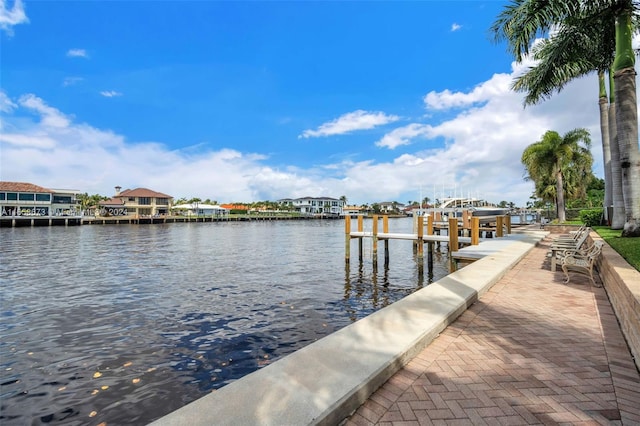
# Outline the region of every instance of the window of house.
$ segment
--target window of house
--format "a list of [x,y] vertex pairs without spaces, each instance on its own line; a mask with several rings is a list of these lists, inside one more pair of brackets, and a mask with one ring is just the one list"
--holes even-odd
[[[51,195],[49,194],[36,194],[35,197],[36,201],[40,201],[47,202],[51,201]],[[70,204],[71,197],[65,197],[63,198],[67,198],[70,200],[68,201]],[[55,201],[55,196],[54,199]]]
[[18,194],[18,199],[21,201],[34,201],[34,195],[36,194],[30,193],[22,193]]
[[139,197],[139,201],[138,204],[141,205],[151,205],[151,198],[149,197]]
[[6,199],[12,201],[14,201],[18,199],[17,194],[18,193],[7,193]]
[[53,198],[53,203],[62,203],[69,204],[73,201],[72,200],[70,196],[60,196],[54,195]]
[[0,200],[6,200],[6,193],[2,192],[0,192]]

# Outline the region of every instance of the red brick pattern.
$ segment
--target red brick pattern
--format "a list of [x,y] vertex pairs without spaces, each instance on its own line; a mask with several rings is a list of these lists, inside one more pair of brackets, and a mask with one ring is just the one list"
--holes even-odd
[[562,284],[562,272],[552,273],[546,254],[550,238],[532,251],[424,350],[370,397],[344,424],[349,426],[362,425],[400,426],[411,425],[516,425],[542,424],[593,425],[605,424],[640,425],[640,378],[603,288],[592,288],[587,277],[576,275],[569,285]]

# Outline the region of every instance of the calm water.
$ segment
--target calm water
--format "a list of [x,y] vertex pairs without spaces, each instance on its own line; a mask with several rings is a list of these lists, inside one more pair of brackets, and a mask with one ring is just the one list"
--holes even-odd
[[[420,274],[409,241],[390,241],[390,268],[385,268],[381,243],[377,274],[373,273],[370,241],[365,241],[364,263],[358,261],[356,240],[352,241],[352,262],[346,269],[344,259],[344,221],[319,221],[258,222],[24,228],[0,229],[0,266],[1,303],[0,344],[0,424],[145,424],[365,316],[446,275],[445,254],[436,254],[434,276]],[[390,220],[390,232],[411,232],[411,219]]]

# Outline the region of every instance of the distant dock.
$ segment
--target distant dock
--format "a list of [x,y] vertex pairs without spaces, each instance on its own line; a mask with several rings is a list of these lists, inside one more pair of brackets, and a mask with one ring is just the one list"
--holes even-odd
[[111,216],[107,217],[81,216],[4,216],[0,217],[0,228],[25,227],[68,226],[93,225],[142,225],[176,223],[234,222],[259,221],[294,220],[315,220],[322,219],[329,220],[342,219],[343,217],[335,215],[301,215],[297,216],[289,215],[272,215],[254,214],[256,215],[226,216],[159,216],[155,217],[128,215],[130,216]]
[[0,218],[0,228],[21,227],[35,227],[58,226],[77,226],[82,225],[82,216],[4,216]]

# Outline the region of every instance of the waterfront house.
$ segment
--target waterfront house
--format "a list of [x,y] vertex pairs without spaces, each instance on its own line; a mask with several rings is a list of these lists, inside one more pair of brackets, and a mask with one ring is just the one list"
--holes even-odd
[[367,214],[367,209],[364,208],[360,206],[356,206],[354,205],[352,206],[344,206],[343,209],[343,214],[346,216],[363,216]]
[[292,207],[296,211],[305,214],[329,214],[342,216],[344,204],[341,200],[329,197],[301,197],[303,198],[289,199],[284,199],[278,200],[278,202]]
[[0,181],[0,211],[3,216],[73,216],[78,214],[78,208],[77,195],[81,193],[79,190],[61,189],[51,189],[42,187],[31,183]]
[[172,213],[177,214],[188,216],[196,216],[219,217],[223,218],[229,215],[230,210],[219,205],[214,205],[202,203],[192,203],[188,204],[182,204],[171,207]]
[[401,203],[395,202],[381,202],[380,204],[379,202],[380,212],[386,214],[390,213],[398,213],[399,211],[404,209],[405,205]]
[[129,215],[129,212],[125,205],[124,199],[114,197],[107,200],[103,200],[99,202],[99,208],[96,212],[96,216],[125,216]]
[[114,215],[126,215],[151,216],[168,215],[173,198],[172,196],[168,195],[145,188],[128,189],[121,191],[121,186],[115,186],[116,194],[109,200],[105,202],[101,202],[101,214],[106,209],[109,214],[108,208],[112,208],[118,209]]
[[421,206],[418,204],[414,204],[402,209],[403,213],[408,216],[420,216],[424,214],[425,209],[431,207],[427,204]]

